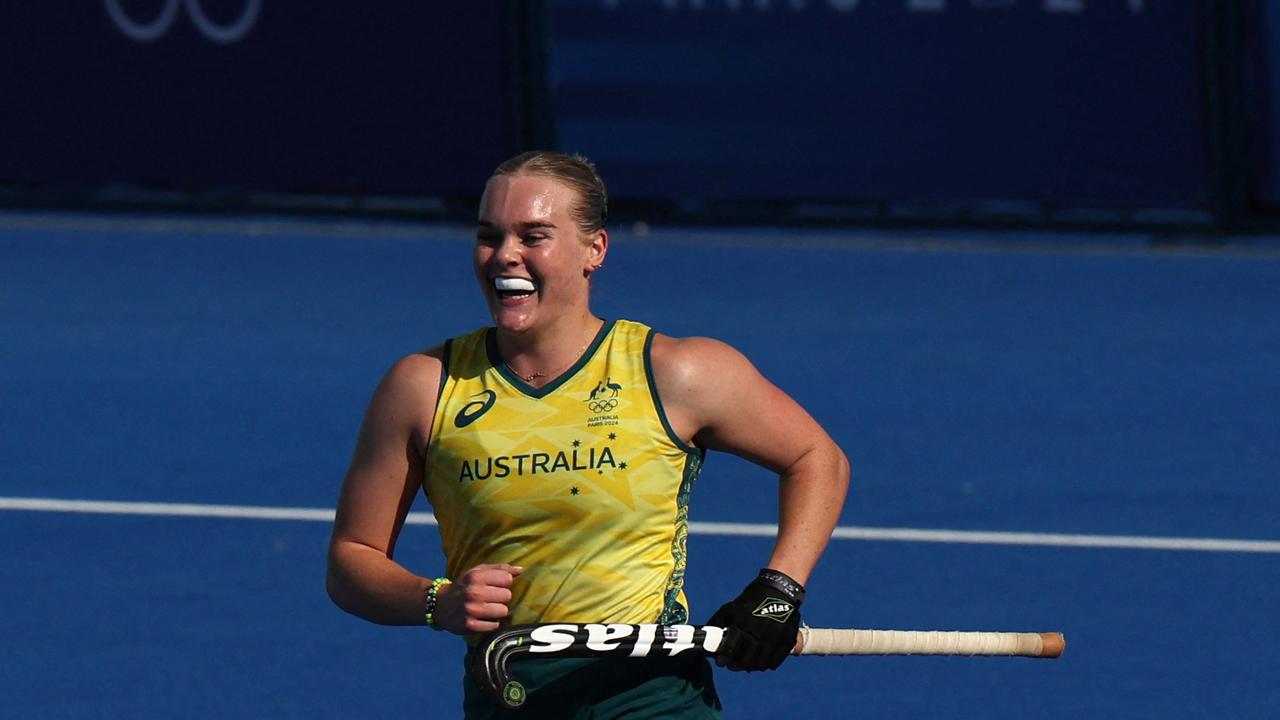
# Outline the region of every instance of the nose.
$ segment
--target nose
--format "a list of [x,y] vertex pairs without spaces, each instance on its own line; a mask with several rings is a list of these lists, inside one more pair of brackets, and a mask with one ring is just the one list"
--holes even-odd
[[521,245],[518,238],[510,236],[504,238],[495,250],[493,261],[503,267],[511,267],[518,266],[521,262],[522,258],[521,253]]

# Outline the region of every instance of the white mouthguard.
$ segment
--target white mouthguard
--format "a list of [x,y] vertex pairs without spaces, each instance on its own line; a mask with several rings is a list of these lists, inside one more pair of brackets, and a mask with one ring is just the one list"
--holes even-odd
[[510,278],[500,277],[494,279],[495,288],[499,291],[527,291],[531,292],[535,290],[534,284],[528,280],[521,278]]

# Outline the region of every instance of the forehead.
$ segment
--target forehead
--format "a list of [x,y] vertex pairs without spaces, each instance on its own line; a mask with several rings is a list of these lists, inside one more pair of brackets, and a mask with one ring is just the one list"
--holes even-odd
[[567,184],[553,177],[535,175],[518,174],[494,176],[487,182],[480,204],[479,220],[493,224],[505,224],[536,219],[549,222],[567,221],[573,205],[578,199],[577,192]]

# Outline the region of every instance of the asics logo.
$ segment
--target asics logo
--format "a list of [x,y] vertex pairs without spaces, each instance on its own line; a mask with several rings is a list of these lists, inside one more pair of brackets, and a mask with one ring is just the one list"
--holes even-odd
[[476,398],[462,407],[455,417],[455,427],[464,428],[477,420],[492,407],[496,399],[496,393],[492,390],[486,390],[472,397]]
[[140,21],[136,20],[122,8],[122,0],[103,0],[104,7],[115,26],[128,38],[141,43],[153,42],[168,33],[178,19],[179,10],[184,6],[194,26],[206,39],[219,44],[230,44],[242,40],[254,27],[261,9],[262,0],[245,0],[245,5],[238,18],[228,24],[219,24],[206,14],[201,0],[165,0],[160,12],[153,19]]

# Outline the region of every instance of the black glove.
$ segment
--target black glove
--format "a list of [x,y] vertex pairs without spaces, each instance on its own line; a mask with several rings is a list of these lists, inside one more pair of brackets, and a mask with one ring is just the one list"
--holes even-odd
[[733,670],[759,671],[776,669],[789,654],[795,645],[800,624],[799,607],[806,595],[803,586],[781,572],[766,568],[743,591],[738,597],[721,607],[708,621],[708,625],[726,628],[726,633],[715,656],[717,664]]

